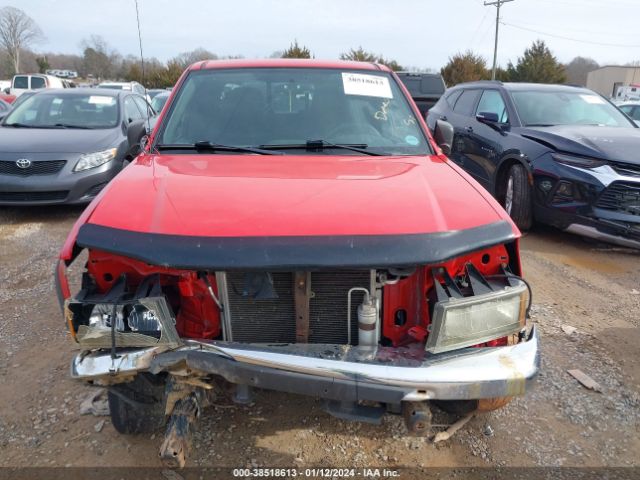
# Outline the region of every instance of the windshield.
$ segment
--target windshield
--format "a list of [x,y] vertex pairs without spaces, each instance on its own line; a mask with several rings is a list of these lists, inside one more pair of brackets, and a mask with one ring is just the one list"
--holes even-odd
[[398,75],[406,87],[410,94],[414,97],[440,95],[444,94],[445,88],[442,78],[436,75],[401,74]]
[[152,98],[151,105],[154,111],[159,113],[162,109],[166,103],[169,97],[169,95],[164,93],[160,94],[157,94]]
[[631,122],[619,111],[612,105],[597,94],[581,91],[572,92],[560,91],[515,91],[511,92],[517,111],[524,126],[582,125],[592,125],[633,128]]
[[[256,69],[203,70],[191,72],[177,94],[163,123],[157,143],[167,145],[184,145],[207,141],[218,144],[259,147],[279,145],[300,146],[302,151],[307,141],[321,140],[334,144],[357,145],[375,153],[399,155],[422,155],[430,153],[430,147],[408,102],[392,77],[383,71],[343,71],[335,69],[299,68],[260,68]],[[357,152],[342,150],[341,154],[358,154]]]
[[7,126],[41,128],[91,128],[96,129],[113,128],[118,124],[118,107],[116,97],[97,94],[88,94],[84,95],[59,93],[61,94],[45,94],[33,95],[22,102],[9,113],[2,125]]

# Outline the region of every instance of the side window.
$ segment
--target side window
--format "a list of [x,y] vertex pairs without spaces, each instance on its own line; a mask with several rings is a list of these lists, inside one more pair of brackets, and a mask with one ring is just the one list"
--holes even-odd
[[508,123],[508,115],[505,103],[499,91],[495,90],[484,90],[476,111],[476,114],[481,112],[494,113],[498,116],[500,123]]
[[136,96],[132,98],[134,99],[134,100],[141,112],[144,112],[144,118],[149,118],[147,117],[152,116],[152,114],[147,103],[142,97]]
[[621,111],[625,113],[626,114],[631,116],[633,108],[633,106],[631,105],[627,105],[619,107]]
[[456,91],[449,92],[445,97],[446,100],[448,104],[452,109],[453,107],[463,91],[464,90],[454,90]]
[[44,78],[40,77],[31,77],[31,89],[41,89],[46,87],[46,83]]
[[636,106],[636,108],[635,106],[633,112],[631,115],[631,117],[635,120],[640,120],[640,107]]
[[125,117],[126,121],[133,121],[143,119],[145,118],[139,109],[136,105],[132,96],[128,96],[124,102],[124,109]]
[[471,116],[473,112],[479,96],[480,96],[480,90],[464,90],[457,100],[453,109],[455,113],[467,116]]
[[14,79],[13,84],[13,88],[18,89],[27,89],[29,88],[28,81],[28,77],[26,76],[15,76]]

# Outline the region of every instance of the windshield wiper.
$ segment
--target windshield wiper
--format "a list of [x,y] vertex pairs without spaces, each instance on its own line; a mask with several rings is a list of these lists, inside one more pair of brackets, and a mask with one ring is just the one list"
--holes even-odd
[[13,122],[15,123],[7,123],[2,126],[8,127],[19,128],[41,128],[40,126],[30,125],[17,122]]
[[526,124],[526,127],[551,127],[556,126],[556,124],[552,124],[536,123],[532,123],[530,124]]
[[387,154],[367,150],[368,146],[367,144],[336,144],[322,140],[308,140],[303,144],[295,144],[273,145],[269,144],[265,145],[260,145],[260,148],[265,149],[275,149],[279,150],[296,149],[305,149],[309,151],[321,151],[327,148],[332,148],[348,150],[373,156],[383,156]]
[[225,145],[209,142],[211,141],[199,141],[192,144],[159,144],[154,147],[158,150],[185,150],[206,151],[214,153],[218,151],[223,152],[245,152],[263,155],[282,155],[282,152],[277,152],[264,149],[246,146],[239,146]]
[[58,123],[57,123],[52,126],[48,126],[43,128],[59,128],[80,129],[92,129],[92,127],[85,126],[81,125],[70,124]]

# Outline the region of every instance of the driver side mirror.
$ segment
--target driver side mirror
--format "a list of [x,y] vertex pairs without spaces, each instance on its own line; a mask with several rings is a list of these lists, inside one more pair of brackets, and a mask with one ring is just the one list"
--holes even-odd
[[130,123],[127,128],[127,137],[129,148],[126,155],[126,159],[132,160],[141,153],[146,143],[147,131],[146,120],[137,120]]
[[476,120],[482,123],[489,124],[496,124],[500,123],[499,118],[497,114],[493,112],[479,112],[476,116]]
[[441,120],[437,120],[434,132],[434,138],[437,144],[441,149],[446,156],[450,155],[452,148],[454,136],[454,127],[449,123],[445,121]]

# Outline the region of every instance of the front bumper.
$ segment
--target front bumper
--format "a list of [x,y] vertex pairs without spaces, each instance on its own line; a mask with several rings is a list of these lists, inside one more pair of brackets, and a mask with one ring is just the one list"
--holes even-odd
[[122,160],[114,159],[101,166],[81,172],[71,172],[76,161],[69,161],[61,171],[52,175],[34,175],[28,176],[0,175],[0,205],[14,206],[43,205],[82,205],[90,202],[111,179],[121,170]]
[[[539,161],[534,172],[534,212],[536,220],[580,235],[633,248],[640,248],[640,200],[633,210],[628,205],[629,200],[617,202],[622,191],[636,192],[640,190],[640,176],[631,173],[622,174],[610,165],[589,169],[561,164],[552,160],[547,159]],[[560,194],[562,185],[569,186],[575,198]],[[640,198],[635,192],[636,198]]]
[[188,341],[181,347],[167,352],[158,347],[120,352],[116,360],[107,352],[81,353],[72,360],[71,375],[75,379],[113,383],[141,372],[161,373],[165,372],[202,377],[217,374],[232,383],[344,401],[358,401],[365,400],[392,403],[403,401],[446,400],[463,400],[523,395],[531,386],[538,372],[540,361],[538,332],[534,327],[526,340],[512,346],[481,348],[469,348],[437,355],[428,355],[422,350],[381,347],[371,350],[341,345],[316,345],[300,344],[275,346],[226,342],[208,342]]

